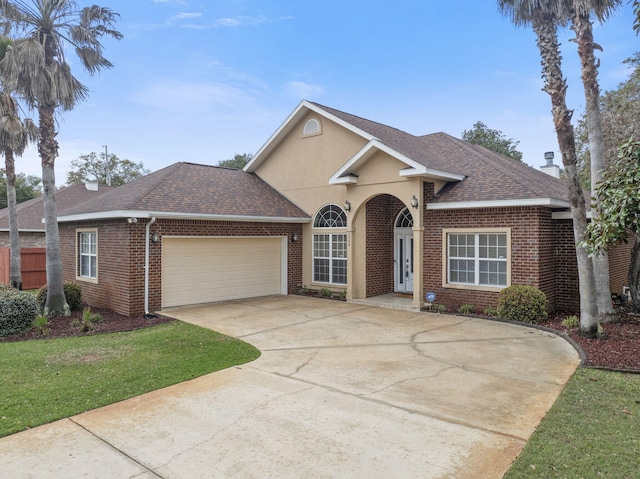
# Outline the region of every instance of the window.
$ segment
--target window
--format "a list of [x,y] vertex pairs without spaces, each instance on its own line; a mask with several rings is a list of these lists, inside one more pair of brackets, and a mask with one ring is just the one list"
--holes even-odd
[[82,231],[78,232],[78,274],[79,278],[97,279],[97,231],[93,230],[91,231]]
[[397,217],[395,225],[396,228],[412,228],[414,224],[413,222],[413,218],[411,214],[408,209],[409,208],[404,208]]
[[[313,235],[313,278],[314,282],[345,285],[347,281],[347,233],[323,233]],[[345,228],[347,223],[346,214],[338,205],[327,205],[319,210],[314,221],[314,228]]]
[[465,233],[446,233],[447,239],[447,283],[465,285],[491,287],[507,287],[509,282],[508,273],[509,259],[508,232],[484,233]]
[[321,125],[318,119],[314,118],[307,120],[303,128],[303,136],[310,136],[317,135],[321,134]]

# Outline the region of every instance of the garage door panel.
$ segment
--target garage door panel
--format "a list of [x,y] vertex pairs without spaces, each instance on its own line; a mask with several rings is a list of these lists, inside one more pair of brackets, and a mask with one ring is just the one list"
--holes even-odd
[[281,238],[162,238],[162,306],[167,307],[278,294],[282,294],[283,267]]

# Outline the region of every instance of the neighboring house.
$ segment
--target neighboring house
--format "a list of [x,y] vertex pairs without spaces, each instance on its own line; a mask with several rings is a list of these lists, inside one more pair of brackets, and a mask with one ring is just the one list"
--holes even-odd
[[[511,284],[532,284],[546,293],[550,310],[576,310],[579,304],[573,234],[566,188],[562,181],[523,164],[442,133],[418,136],[313,103],[302,101],[242,171],[180,162],[120,187],[97,198],[59,211],[60,234],[66,279],[80,282],[86,302],[131,316],[173,306],[296,292],[300,287],[345,291],[349,301],[391,293],[407,294],[415,308],[424,307],[426,293],[436,293],[436,301],[455,311],[463,303],[473,304],[478,311],[497,304],[498,292]],[[612,289],[620,290],[626,274],[624,255],[612,262]]]
[[[30,200],[18,204],[17,209],[21,248],[45,248],[45,231],[43,201],[43,197],[39,196]],[[91,183],[79,184],[63,187],[56,191],[56,204],[59,212],[69,207],[82,203],[100,195],[106,191],[114,188]],[[0,209],[0,247],[10,247],[9,230],[9,213],[8,208]]]

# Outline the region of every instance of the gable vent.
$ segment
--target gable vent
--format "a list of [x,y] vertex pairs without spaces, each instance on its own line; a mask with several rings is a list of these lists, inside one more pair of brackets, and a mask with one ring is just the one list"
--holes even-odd
[[304,126],[303,131],[303,136],[317,135],[321,133],[321,127],[320,123],[317,119],[313,118],[307,121]]

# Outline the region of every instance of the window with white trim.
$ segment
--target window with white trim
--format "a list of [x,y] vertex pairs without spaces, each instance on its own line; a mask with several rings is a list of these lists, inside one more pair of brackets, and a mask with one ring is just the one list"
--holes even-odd
[[[347,233],[324,233],[313,234],[313,278],[314,282],[343,285],[347,285]],[[327,228],[345,228],[347,224],[346,214],[343,209],[336,205],[326,205],[317,212],[314,222],[314,228],[322,229]]]
[[97,279],[97,230],[92,230],[90,231],[79,231],[77,240],[78,250],[78,277],[92,279]]
[[321,134],[321,125],[319,120],[315,118],[311,118],[304,124],[303,131],[303,137],[309,136],[313,136]]
[[447,283],[476,286],[499,287],[506,287],[508,283],[508,236],[506,232],[486,233],[463,233],[447,233]]

